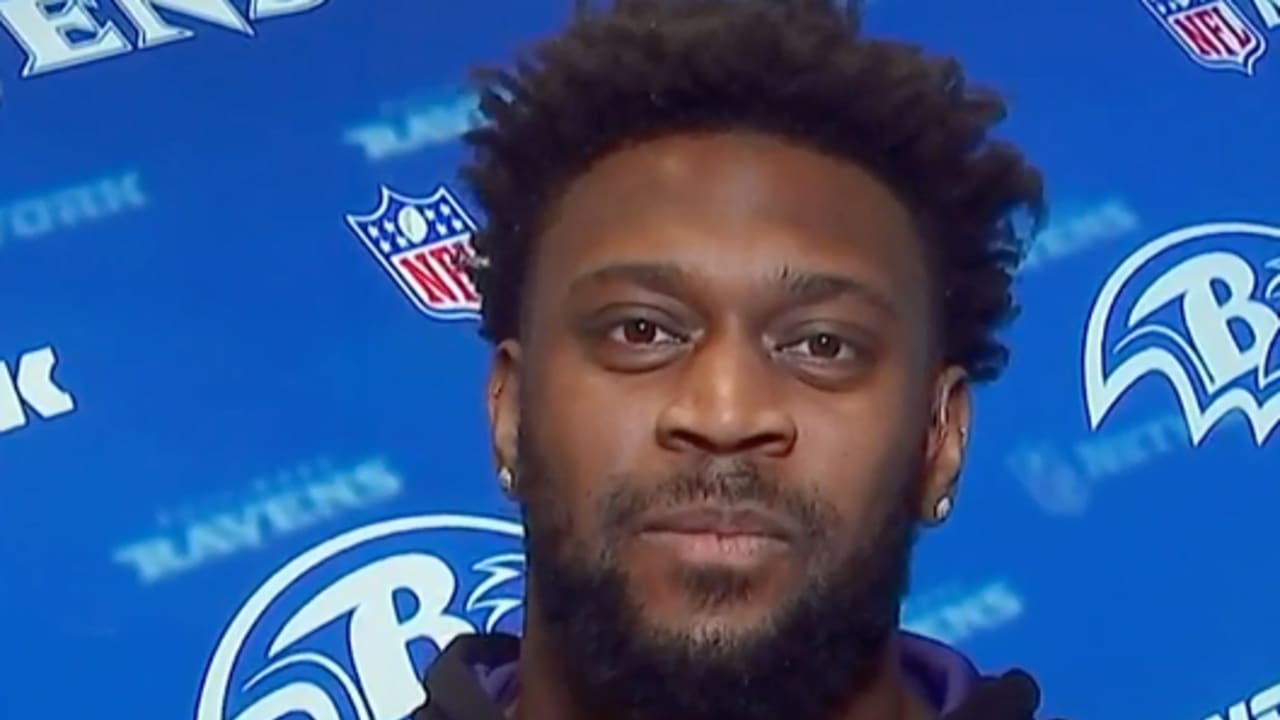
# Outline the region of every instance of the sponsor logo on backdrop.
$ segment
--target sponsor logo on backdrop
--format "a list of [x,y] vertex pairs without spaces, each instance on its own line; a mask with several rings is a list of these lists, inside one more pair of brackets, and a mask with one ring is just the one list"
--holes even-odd
[[1058,261],[1071,257],[1123,236],[1137,229],[1140,223],[1137,213],[1122,198],[1112,198],[1105,201],[1085,206],[1077,211],[1060,213],[1063,220],[1055,220],[1038,235],[1028,251],[1021,268],[1022,272],[1034,271]]
[[413,196],[400,193],[385,186],[380,187],[381,196],[377,209],[366,215],[346,215],[348,225],[394,282],[419,311],[434,319],[445,320],[473,319],[479,314],[480,298],[466,271],[465,263],[475,255],[470,242],[478,226],[446,186],[441,185],[428,196]]
[[443,98],[415,98],[385,104],[379,116],[347,129],[343,136],[346,143],[360,147],[369,162],[384,161],[414,153],[425,148],[452,142],[479,124],[478,98],[474,93],[462,92]]
[[133,170],[104,176],[0,203],[0,248],[10,242],[34,240],[60,231],[74,229],[118,215],[145,208],[150,204],[142,188],[139,174]]
[[943,587],[920,596],[910,598],[903,604],[903,628],[950,644],[959,644],[976,635],[1004,627],[1020,617],[1024,609],[1024,602],[1018,593],[1004,580],[996,580],[974,588]]
[[27,78],[67,68],[89,64],[195,37],[197,33],[188,27],[172,24],[167,18],[182,16],[252,37],[256,35],[255,22],[276,17],[302,13],[323,6],[327,0],[153,0],[65,0],[61,2],[46,0],[2,0],[0,4],[0,23],[27,56],[20,76]]
[[1180,414],[1166,414],[1131,424],[1112,427],[1105,432],[1087,436],[1065,444],[1049,441],[1022,443],[1005,457],[1006,467],[1023,486],[1037,505],[1048,514],[1069,517],[1081,516],[1087,512],[1095,489],[1103,483],[1134,472],[1145,466],[1191,449],[1185,421]]
[[199,693],[196,720],[281,720],[294,717],[364,720],[401,720],[427,700],[420,680],[430,660],[458,634],[481,632],[519,632],[522,611],[524,564],[520,524],[508,520],[468,515],[425,515],[384,521],[336,536],[294,558],[262,584],[239,609],[217,643]]
[[1161,378],[1180,407],[1193,445],[1199,445],[1223,419],[1234,412],[1248,421],[1254,440],[1260,447],[1280,422],[1280,227],[1255,223],[1221,222],[1186,227],[1155,238],[1127,256],[1107,278],[1089,314],[1083,350],[1084,394],[1089,426],[1096,431],[1128,392],[1146,378]]
[[[1267,53],[1268,37],[1235,0],[1141,0],[1150,13],[1183,49],[1192,60],[1208,70],[1231,71],[1253,76],[1256,63]],[[1280,29],[1280,0],[1252,0],[1253,9],[1267,30]]]
[[1280,682],[1277,683],[1233,704],[1224,712],[1216,712],[1205,717],[1204,720],[1280,720]]
[[247,488],[235,492],[230,499],[224,497],[158,512],[156,527],[147,537],[114,548],[113,560],[135,572],[139,583],[150,584],[184,574],[225,558],[263,548],[275,540],[322,525],[342,515],[378,505],[400,495],[404,486],[403,478],[378,457],[347,466],[335,466],[324,458],[254,479]]
[[58,360],[57,354],[51,345],[21,353],[12,365],[0,356],[0,435],[25,428],[34,417],[49,421],[68,415],[76,410],[76,399],[53,377]]

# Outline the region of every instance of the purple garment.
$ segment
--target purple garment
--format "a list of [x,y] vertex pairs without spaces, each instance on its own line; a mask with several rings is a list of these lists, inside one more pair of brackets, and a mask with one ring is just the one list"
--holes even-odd
[[[902,665],[905,675],[932,704],[944,715],[953,711],[962,703],[978,680],[979,674],[971,662],[957,651],[939,642],[907,632],[899,632]],[[518,691],[517,663],[513,662],[492,669],[482,666],[475,667],[482,686],[498,705],[505,707],[513,702]]]

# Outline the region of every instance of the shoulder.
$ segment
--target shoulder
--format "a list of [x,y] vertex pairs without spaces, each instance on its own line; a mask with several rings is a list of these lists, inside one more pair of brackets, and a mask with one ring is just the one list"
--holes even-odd
[[486,687],[484,681],[500,668],[513,665],[519,657],[519,639],[514,636],[502,634],[469,635],[460,635],[448,645],[432,663],[424,679],[425,698],[423,704],[412,716],[412,720],[501,720],[502,714],[495,698],[500,689],[496,687]]

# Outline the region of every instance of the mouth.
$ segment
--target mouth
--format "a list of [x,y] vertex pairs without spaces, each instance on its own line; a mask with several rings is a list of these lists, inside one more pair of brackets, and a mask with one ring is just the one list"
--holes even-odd
[[789,519],[759,506],[743,505],[700,505],[686,507],[654,516],[641,525],[640,540],[659,545],[689,564],[712,564],[745,567],[759,564],[770,557],[788,550],[797,536],[797,531]]

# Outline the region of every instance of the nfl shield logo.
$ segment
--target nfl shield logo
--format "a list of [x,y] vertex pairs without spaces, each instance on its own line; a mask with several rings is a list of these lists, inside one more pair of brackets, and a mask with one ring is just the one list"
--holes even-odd
[[1208,69],[1237,71],[1252,76],[1255,64],[1267,50],[1266,37],[1256,29],[1247,16],[1243,15],[1231,0],[1141,0],[1151,13],[1197,63]]
[[480,305],[479,295],[466,272],[465,263],[475,256],[470,241],[478,226],[443,184],[427,197],[411,197],[382,186],[378,209],[366,215],[346,215],[348,224],[386,271],[420,311],[435,319],[445,320],[472,319],[478,316]]

